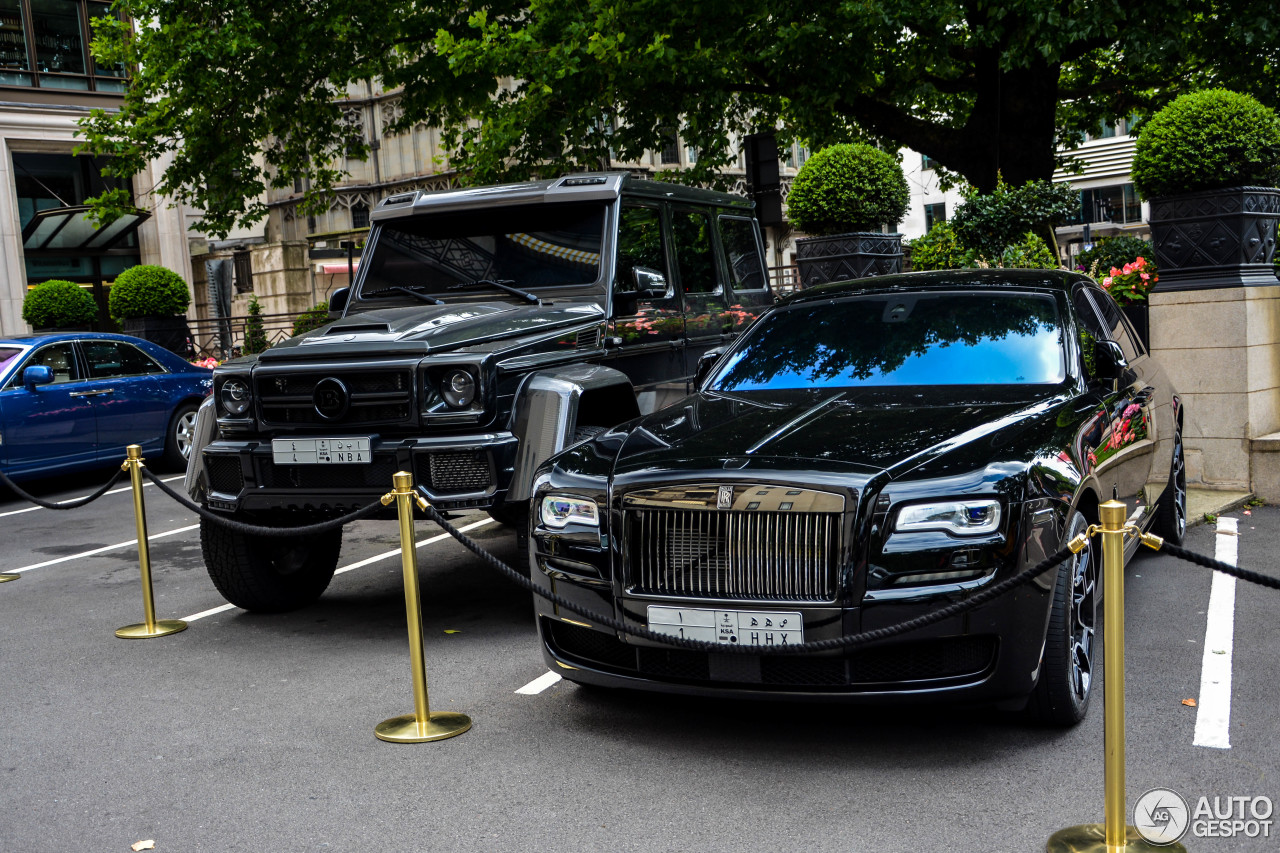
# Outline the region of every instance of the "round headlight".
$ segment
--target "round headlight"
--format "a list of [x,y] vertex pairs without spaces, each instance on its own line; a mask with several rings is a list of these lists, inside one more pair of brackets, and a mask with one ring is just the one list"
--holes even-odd
[[251,402],[251,395],[247,383],[239,379],[231,378],[222,383],[219,398],[223,407],[230,416],[242,416],[247,413]]
[[455,369],[446,374],[441,383],[441,394],[450,407],[457,409],[462,409],[471,406],[476,397],[476,381],[470,372],[460,369]]

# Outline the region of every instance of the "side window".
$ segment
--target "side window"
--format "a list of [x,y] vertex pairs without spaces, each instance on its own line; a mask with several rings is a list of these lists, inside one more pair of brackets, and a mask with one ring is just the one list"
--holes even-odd
[[149,375],[164,372],[163,368],[149,356],[132,345],[113,341],[91,341],[81,341],[88,365],[89,378],[93,379]]
[[[53,375],[54,384],[76,381],[80,378],[71,343],[67,342],[50,345],[37,350],[25,366],[43,365],[51,368]],[[21,380],[19,375],[16,380],[19,384]]]
[[710,214],[706,211],[676,208],[672,213],[672,236],[681,286],[685,294],[718,293],[722,290],[717,274],[712,237],[712,222]]
[[761,290],[766,286],[767,278],[764,269],[754,223],[751,219],[721,216],[719,220],[721,238],[725,253],[732,286],[736,290]]
[[1120,345],[1127,360],[1132,362],[1145,353],[1119,307],[1105,292],[1089,288],[1089,293],[1096,305],[1108,330],[1108,336]]
[[1109,339],[1109,332],[1103,323],[1092,302],[1088,297],[1083,287],[1075,289],[1073,296],[1073,303],[1080,327],[1078,331],[1081,356],[1088,376],[1095,376],[1095,349],[1097,340]]
[[638,267],[654,271],[666,277],[666,269],[663,247],[660,210],[656,207],[623,205],[620,212],[615,285],[615,290],[630,291],[634,289],[633,270]]

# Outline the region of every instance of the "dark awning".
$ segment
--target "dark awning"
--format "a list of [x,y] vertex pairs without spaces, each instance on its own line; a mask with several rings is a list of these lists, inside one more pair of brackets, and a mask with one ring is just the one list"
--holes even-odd
[[87,254],[104,252],[120,239],[135,231],[151,214],[144,210],[136,208],[123,214],[108,224],[103,225],[89,215],[90,207],[81,205],[51,208],[38,211],[23,229],[23,244],[26,251],[52,250],[75,251]]

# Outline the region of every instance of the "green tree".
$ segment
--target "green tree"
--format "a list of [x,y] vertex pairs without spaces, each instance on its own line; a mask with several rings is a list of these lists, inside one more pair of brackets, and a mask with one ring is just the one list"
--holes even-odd
[[265,333],[264,322],[261,316],[261,308],[255,295],[251,295],[248,306],[248,316],[246,322],[244,340],[242,351],[245,355],[260,353],[271,347]]
[[[866,138],[922,152],[984,193],[995,190],[998,173],[1015,186],[1052,175],[1058,143],[1071,144],[1102,121],[1150,111],[1182,92],[1212,83],[1250,92],[1272,106],[1280,100],[1280,7],[1254,0],[1036,0],[980,2],[973,0],[786,0],[580,0],[470,0],[405,4],[386,0],[326,0],[320,3],[284,4],[262,0],[118,0],[114,7],[139,26],[97,18],[95,51],[101,62],[135,69],[130,88],[119,111],[96,110],[82,125],[89,149],[112,156],[117,174],[137,174],[151,159],[172,154],[157,188],[205,211],[204,227],[217,235],[262,217],[261,190],[309,179],[308,199],[318,206],[339,176],[343,156],[367,157],[369,140],[354,135],[334,100],[371,78],[402,89],[400,129],[422,121],[441,128],[452,166],[476,183],[602,165],[612,151],[626,161],[678,134],[700,154],[687,180],[710,181],[716,168],[736,160],[731,134],[776,127],[815,146]],[[102,213],[125,203],[119,192],[100,197]]]

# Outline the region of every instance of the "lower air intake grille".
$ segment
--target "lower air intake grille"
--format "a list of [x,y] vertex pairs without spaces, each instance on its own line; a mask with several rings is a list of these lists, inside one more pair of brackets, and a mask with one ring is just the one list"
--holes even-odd
[[435,452],[415,455],[415,481],[426,485],[434,494],[449,494],[487,491],[494,480],[488,452],[483,451],[463,451],[459,452]]
[[211,454],[205,454],[204,459],[209,481],[209,486],[212,491],[227,494],[238,494],[244,488],[244,480],[239,457]]

